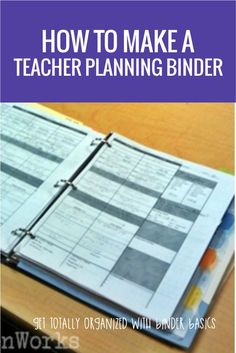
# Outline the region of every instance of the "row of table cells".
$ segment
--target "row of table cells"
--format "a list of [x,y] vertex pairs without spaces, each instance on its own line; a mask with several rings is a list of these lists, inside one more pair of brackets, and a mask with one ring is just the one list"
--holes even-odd
[[18,146],[20,141],[23,149],[23,144],[32,146],[40,151],[48,152],[55,155],[59,158],[64,159],[78,143],[85,137],[80,133],[68,128],[42,118],[36,118],[29,113],[23,112],[13,108],[9,109],[3,115],[2,127],[3,137],[3,148],[4,146],[4,139],[6,144],[10,139],[16,146],[18,140]]

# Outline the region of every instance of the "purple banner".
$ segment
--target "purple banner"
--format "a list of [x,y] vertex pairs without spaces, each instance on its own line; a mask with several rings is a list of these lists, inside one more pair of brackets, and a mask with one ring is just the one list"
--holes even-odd
[[235,102],[235,1],[135,1],[56,1],[2,1],[1,56],[2,88],[1,101],[6,102],[90,102]]

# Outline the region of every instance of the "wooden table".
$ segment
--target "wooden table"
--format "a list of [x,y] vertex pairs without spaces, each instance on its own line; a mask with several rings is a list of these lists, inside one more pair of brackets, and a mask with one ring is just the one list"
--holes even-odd
[[[51,108],[81,121],[85,124],[103,133],[115,131],[149,146],[175,155],[219,169],[223,168],[233,171],[234,167],[234,109],[233,104],[194,104],[190,103],[174,104],[107,104],[100,103],[88,104],[78,104],[54,103],[45,105]],[[28,324],[33,325],[33,318],[37,316],[44,317],[56,316],[65,317],[95,317],[103,315],[97,311],[47,286],[12,269],[2,265],[2,307],[14,315],[22,319]],[[80,338],[80,346],[77,352],[90,353],[152,353],[157,352],[172,353],[180,350],[129,328],[125,330],[109,331],[95,331],[82,329],[78,331],[68,330],[59,332],[68,337],[77,334]],[[217,353],[230,353],[234,351],[233,340],[233,324],[234,320],[233,305],[234,278],[232,273],[217,297],[209,316],[216,317],[216,329],[202,330],[190,351],[194,353],[212,352]],[[56,331],[46,326],[45,333],[57,338]]]

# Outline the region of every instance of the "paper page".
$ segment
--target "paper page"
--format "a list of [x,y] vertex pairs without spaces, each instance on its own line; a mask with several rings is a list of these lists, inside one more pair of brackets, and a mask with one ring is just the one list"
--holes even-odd
[[160,321],[171,318],[197,266],[233,196],[233,177],[215,170],[182,160],[163,153],[157,152],[114,134],[110,140],[111,146],[105,145],[81,175],[75,180],[76,190],[71,190],[61,198],[33,230],[36,240],[27,239],[17,248],[17,252],[22,256],[40,264],[82,286],[141,315]]
[[[1,104],[1,205],[1,227],[2,225],[1,249],[6,253],[17,240],[16,236],[11,236],[12,227],[25,227],[35,216],[57,191],[54,187],[55,182],[60,179],[67,179],[79,165],[91,152],[94,147],[90,147],[91,141],[96,133],[92,133],[90,129],[69,121],[65,121],[38,109],[34,109],[27,105],[15,105]],[[30,203],[22,212],[22,206],[30,201]]]

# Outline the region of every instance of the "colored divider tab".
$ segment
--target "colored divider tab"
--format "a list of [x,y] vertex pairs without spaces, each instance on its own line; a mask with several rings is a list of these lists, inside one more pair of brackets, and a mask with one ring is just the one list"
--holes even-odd
[[228,212],[227,212],[223,218],[221,225],[222,229],[227,230],[228,230],[233,226],[234,222],[234,215]]
[[200,264],[200,268],[203,270],[210,270],[215,266],[217,259],[217,255],[215,249],[211,248],[208,248],[202,258]]
[[189,291],[189,292],[186,297],[184,301],[184,307],[187,309],[193,310],[196,306],[197,307],[200,301],[202,296],[202,292],[201,288],[195,285],[192,285],[192,286]]

